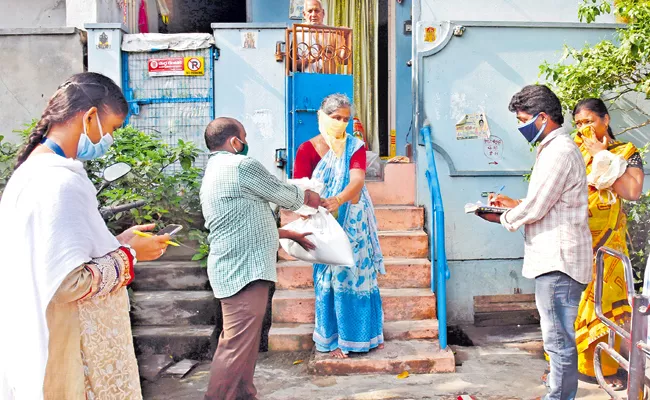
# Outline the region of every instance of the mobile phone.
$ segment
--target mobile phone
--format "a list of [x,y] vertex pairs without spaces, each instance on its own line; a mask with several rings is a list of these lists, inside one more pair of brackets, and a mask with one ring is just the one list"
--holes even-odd
[[156,235],[163,235],[168,234],[171,236],[173,236],[179,232],[183,228],[181,225],[173,224],[169,224],[159,231],[158,231]]

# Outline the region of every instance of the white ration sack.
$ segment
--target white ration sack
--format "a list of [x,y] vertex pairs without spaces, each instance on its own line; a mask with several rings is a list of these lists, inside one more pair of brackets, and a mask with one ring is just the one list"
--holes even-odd
[[314,263],[335,265],[340,266],[351,266],[355,263],[351,246],[346,233],[335,218],[325,209],[320,207],[316,213],[307,219],[299,219],[284,226],[283,229],[304,233],[311,232],[307,238],[315,245],[316,249],[308,251],[303,248],[297,243],[288,239],[280,239],[280,243],[283,249],[290,255],[298,259]]
[[[288,179],[287,182],[288,183],[296,186],[303,191],[310,190],[319,194],[319,196],[324,188],[323,182],[314,179],[304,178],[299,179]],[[298,214],[305,216],[313,215],[317,213],[317,209],[304,205],[294,212]]]

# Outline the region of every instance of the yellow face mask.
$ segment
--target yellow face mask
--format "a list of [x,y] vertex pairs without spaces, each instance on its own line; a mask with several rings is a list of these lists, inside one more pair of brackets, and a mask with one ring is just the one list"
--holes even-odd
[[345,149],[346,139],[346,134],[345,130],[348,124],[348,122],[339,121],[330,117],[323,112],[319,110],[318,115],[319,131],[324,138],[328,146],[335,154],[339,158],[342,156]]
[[594,129],[592,125],[585,125],[578,131],[580,135],[584,138],[593,138],[595,137],[595,133]]

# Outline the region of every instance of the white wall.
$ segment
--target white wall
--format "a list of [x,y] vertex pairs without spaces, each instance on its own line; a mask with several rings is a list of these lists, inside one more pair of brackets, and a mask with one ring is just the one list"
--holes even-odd
[[0,0],[0,29],[5,28],[41,28],[60,27],[65,26],[66,12],[66,0]]
[[[67,26],[83,29],[85,24],[100,23],[124,23],[122,10],[118,5],[116,0],[67,0],[67,13],[66,22]],[[156,0],[146,0],[147,13],[149,29],[150,33],[158,33],[159,25],[158,11]],[[137,4],[136,7],[129,8],[136,13],[136,22],[139,9],[139,1],[133,0],[133,4]],[[132,34],[138,32],[128,32]]]
[[83,71],[83,48],[79,33],[74,28],[59,28],[57,31],[48,28],[46,32],[37,31],[16,33],[9,30],[0,30],[0,59],[12,61],[0,63],[0,135],[5,135],[7,140],[17,141],[21,138],[11,130],[24,129],[22,125],[40,117],[47,102],[60,84],[72,75]]

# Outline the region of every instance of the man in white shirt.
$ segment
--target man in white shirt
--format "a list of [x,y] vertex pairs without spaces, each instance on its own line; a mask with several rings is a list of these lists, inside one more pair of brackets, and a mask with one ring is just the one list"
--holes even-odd
[[575,398],[578,386],[577,353],[574,326],[582,293],[592,278],[592,239],[588,224],[588,191],[585,164],[579,149],[563,127],[564,117],[559,99],[548,87],[540,85],[529,85],[513,96],[508,109],[515,113],[520,122],[519,131],[531,145],[539,144],[536,149],[537,155],[526,198],[518,201],[502,195],[490,196],[491,205],[512,208],[503,214],[478,214],[484,219],[498,223],[513,232],[525,226],[525,248],[523,276],[536,281],[535,291],[537,307],[539,311],[545,351],[549,355],[551,368],[547,383],[549,390],[546,400],[566,400]]

